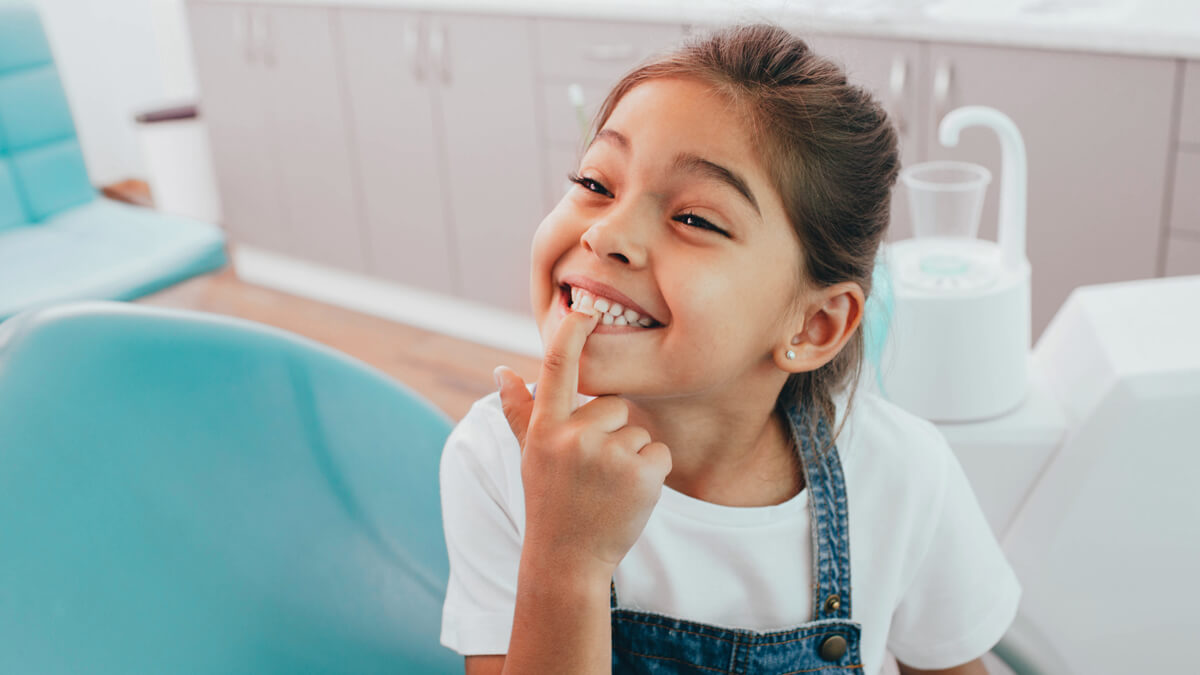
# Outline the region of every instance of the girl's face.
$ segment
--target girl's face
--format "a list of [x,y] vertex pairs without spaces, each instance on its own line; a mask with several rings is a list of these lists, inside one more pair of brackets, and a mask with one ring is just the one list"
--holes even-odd
[[779,376],[772,357],[797,333],[797,308],[793,304],[799,272],[800,248],[778,197],[752,147],[747,126],[735,107],[698,80],[670,78],[650,80],[626,93],[583,157],[576,182],[536,230],[532,252],[531,295],[543,342],[548,343],[571,302],[570,288],[579,287],[637,310],[640,317],[653,319],[650,327],[599,325],[587,342],[580,361],[580,392],[591,395],[621,394],[631,398],[698,395],[736,391],[755,377]]

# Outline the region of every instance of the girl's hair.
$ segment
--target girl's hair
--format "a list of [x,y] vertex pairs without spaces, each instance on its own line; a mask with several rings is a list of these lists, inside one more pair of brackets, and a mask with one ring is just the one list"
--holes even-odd
[[[689,41],[674,50],[648,60],[624,76],[611,91],[598,111],[593,130],[601,129],[623,96],[637,85],[656,78],[685,77],[705,82],[744,111],[752,140],[779,195],[803,251],[796,303],[806,288],[821,288],[848,281],[857,282],[869,297],[875,258],[889,221],[891,189],[899,171],[897,136],[884,108],[863,88],[849,83],[840,66],[814,53],[803,40],[776,26],[759,24],[730,27]],[[851,387],[849,399],[852,403],[864,360],[865,344],[861,326],[832,361],[815,370],[791,375],[777,397],[776,408],[781,412],[796,404],[815,444],[820,420],[831,426],[837,415],[833,396]],[[829,443],[841,433],[839,426]]]

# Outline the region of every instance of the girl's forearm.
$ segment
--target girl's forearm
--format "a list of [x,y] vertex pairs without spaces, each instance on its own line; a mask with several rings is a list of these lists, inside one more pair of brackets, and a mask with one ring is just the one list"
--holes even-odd
[[502,675],[564,673],[590,675],[611,673],[611,633],[609,591],[611,572],[599,567],[588,567],[544,558],[527,550],[522,553],[512,633]]

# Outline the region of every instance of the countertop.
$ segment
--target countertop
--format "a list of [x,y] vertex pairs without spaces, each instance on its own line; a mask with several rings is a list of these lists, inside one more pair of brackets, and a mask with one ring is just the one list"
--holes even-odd
[[266,4],[347,7],[392,7],[427,11],[521,15],[525,16],[690,23],[702,25],[742,21],[766,20],[810,34],[836,34],[1025,47],[1151,57],[1200,59],[1200,0],[909,0],[620,0],[592,3],[557,0],[189,0],[195,2],[236,2],[240,4]]

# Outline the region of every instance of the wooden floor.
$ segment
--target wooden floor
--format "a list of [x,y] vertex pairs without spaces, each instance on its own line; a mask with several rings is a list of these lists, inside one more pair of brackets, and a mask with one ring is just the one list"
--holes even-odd
[[203,311],[238,317],[274,326],[321,342],[369,364],[419,392],[457,421],[464,415],[475,400],[495,390],[492,372],[497,365],[507,365],[530,382],[536,379],[540,365],[539,359],[507,352],[350,310],[242,282],[231,265],[217,273],[195,278],[136,301],[140,304]]

